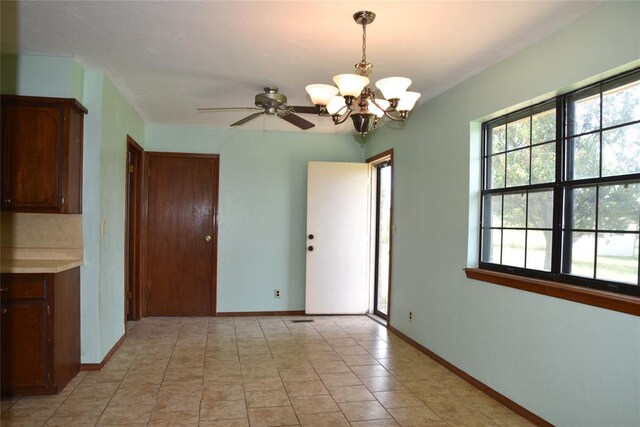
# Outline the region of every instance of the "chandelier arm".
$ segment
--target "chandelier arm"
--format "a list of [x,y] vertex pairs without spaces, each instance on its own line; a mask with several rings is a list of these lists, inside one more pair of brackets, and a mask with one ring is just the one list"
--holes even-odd
[[[397,110],[393,109],[388,109],[390,110],[383,110],[385,116],[393,121],[406,121],[406,115],[400,114]],[[391,114],[392,113],[396,112],[398,115],[397,117]]]
[[[352,109],[347,109],[347,110],[342,117],[338,114],[336,114],[332,115],[332,118],[335,125],[338,125],[344,123],[350,116],[353,111]],[[343,107],[344,108],[347,106]]]

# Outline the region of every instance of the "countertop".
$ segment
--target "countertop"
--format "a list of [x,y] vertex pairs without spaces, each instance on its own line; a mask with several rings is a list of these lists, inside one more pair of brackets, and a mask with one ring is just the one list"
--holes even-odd
[[82,265],[83,261],[80,259],[2,259],[0,262],[0,273],[59,273]]

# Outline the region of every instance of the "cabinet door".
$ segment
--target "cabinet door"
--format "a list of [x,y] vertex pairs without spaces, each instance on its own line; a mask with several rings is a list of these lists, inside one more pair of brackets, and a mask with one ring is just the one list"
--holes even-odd
[[2,198],[3,206],[9,210],[56,212],[62,208],[62,176],[64,125],[64,108],[55,106],[41,106],[5,104],[2,110]]
[[16,389],[24,387],[47,386],[47,314],[46,305],[41,303],[9,303],[2,306],[1,333],[2,356],[1,365],[1,375],[2,389]]

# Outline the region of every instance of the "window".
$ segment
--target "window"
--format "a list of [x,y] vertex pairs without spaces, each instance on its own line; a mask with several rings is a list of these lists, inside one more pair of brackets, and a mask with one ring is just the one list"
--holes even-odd
[[480,268],[562,282],[640,297],[639,275],[640,205],[640,70],[636,70],[496,119],[483,124],[483,172],[481,213]]

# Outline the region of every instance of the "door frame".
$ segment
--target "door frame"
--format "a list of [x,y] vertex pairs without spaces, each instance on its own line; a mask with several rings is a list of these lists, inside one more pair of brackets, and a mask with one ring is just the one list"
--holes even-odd
[[150,169],[150,162],[153,157],[169,157],[188,158],[211,159],[214,161],[213,184],[213,201],[214,203],[212,225],[213,229],[212,236],[213,240],[212,255],[212,308],[211,312],[213,317],[218,316],[217,307],[217,287],[218,257],[218,238],[219,186],[220,154],[187,153],[173,152],[146,152],[144,159],[144,182],[142,220],[143,224],[142,229],[143,252],[142,285],[141,289],[144,296],[141,302],[143,317],[148,317],[146,301],[148,296],[148,264],[147,260],[148,252],[147,248],[148,232],[148,204]]
[[[370,264],[373,270],[370,276],[370,280],[373,298],[371,306],[371,310],[372,314],[377,315],[389,323],[391,318],[391,297],[392,278],[393,240],[395,232],[393,210],[395,171],[393,164],[393,149],[389,149],[371,157],[366,160],[370,167],[371,185],[371,194],[370,198],[371,202],[370,217],[371,228],[370,241],[370,255],[371,259]],[[375,310],[377,294],[377,279],[378,273],[377,269],[378,261],[377,229],[378,225],[378,190],[377,175],[376,165],[389,161],[391,168],[390,215],[390,222],[391,228],[389,238],[389,263],[388,280],[387,313],[385,317]]]
[[[142,250],[141,225],[143,198],[143,176],[144,150],[131,136],[127,134],[126,145],[125,174],[125,224],[124,231],[125,237],[124,260],[124,286],[125,290],[124,297],[125,311],[124,309],[125,329],[127,320],[140,320],[142,311],[141,306],[141,271],[141,254]],[[136,153],[133,157],[133,171],[129,173],[129,153]],[[127,287],[131,293],[129,305],[130,312],[128,319],[126,309],[128,296]],[[133,230],[130,234],[129,225],[133,225]]]

